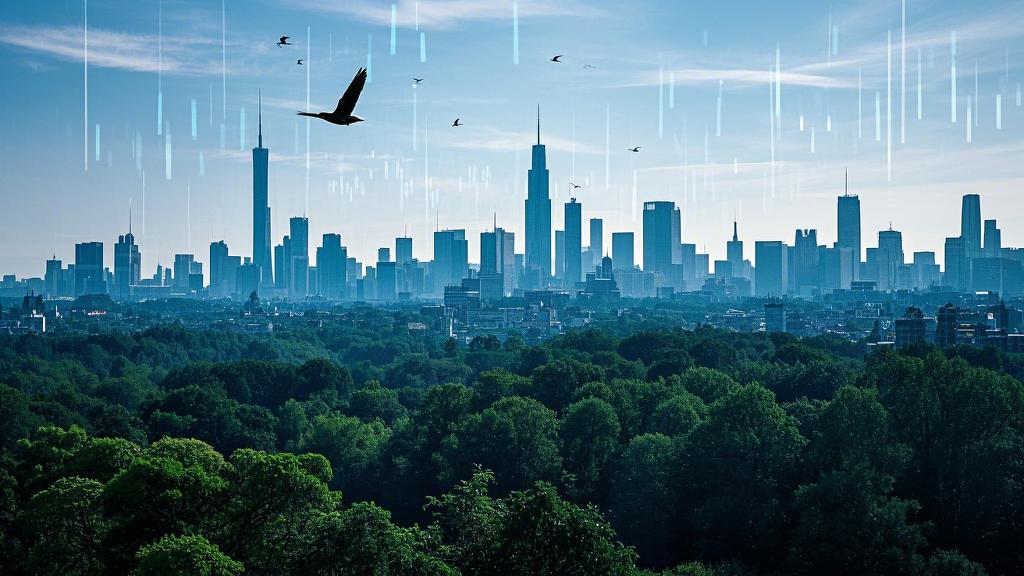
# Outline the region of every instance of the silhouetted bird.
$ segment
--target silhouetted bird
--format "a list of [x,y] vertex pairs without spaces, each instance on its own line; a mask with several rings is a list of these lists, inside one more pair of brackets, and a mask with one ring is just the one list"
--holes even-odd
[[452,127],[457,127],[465,125],[461,123],[460,124],[460,119],[458,118],[457,118],[452,125]]
[[639,146],[635,146],[637,147],[629,148],[629,151],[636,153],[639,152],[641,147]]
[[573,189],[579,189],[583,187],[580,185],[578,185],[572,182],[569,182]]
[[282,36],[277,44],[279,47],[286,46],[290,46],[293,44],[288,43],[288,41],[290,37],[286,36]]
[[552,60],[549,61],[560,63],[563,56],[564,55],[557,55],[550,59]]
[[585,69],[596,69],[596,66],[595,66],[588,64],[584,64],[582,68]]
[[413,80],[414,80],[414,84],[418,85],[419,84],[423,81],[423,79],[414,77]]
[[303,61],[302,59],[298,59],[297,61],[297,65],[303,65]]
[[367,75],[367,70],[361,67],[338,102],[336,109],[332,112],[309,113],[305,112],[296,113],[301,116],[307,116],[320,118],[330,123],[338,125],[350,125],[364,120],[352,114],[354,108],[366,81]]

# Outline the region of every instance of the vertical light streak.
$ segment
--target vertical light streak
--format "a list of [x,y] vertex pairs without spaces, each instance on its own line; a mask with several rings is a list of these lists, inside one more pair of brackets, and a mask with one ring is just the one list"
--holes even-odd
[[675,90],[674,71],[669,71],[669,84],[668,89],[669,105],[669,109],[675,109]]
[[[975,126],[978,126],[978,112],[980,100],[979,97],[979,87],[978,80],[979,76],[977,60],[975,64],[974,87],[973,110],[973,122]],[[970,115],[968,118],[971,119]]]
[[84,65],[83,70],[84,74],[83,99],[83,103],[84,121],[83,125],[84,137],[84,158],[83,156],[84,171],[88,172],[89,156],[89,130],[88,107],[88,0],[84,0],[84,27],[83,60]]
[[158,82],[157,105],[157,135],[160,135],[163,128],[163,113],[162,74],[162,0],[158,4]]
[[418,103],[417,90],[415,84],[413,86],[413,104],[412,127],[412,142],[414,151],[417,151],[417,125]]
[[862,73],[861,69],[858,69],[858,83],[857,102],[858,124],[858,139],[862,138]]
[[391,16],[390,39],[390,55],[396,55],[396,29],[397,9],[397,5],[393,2],[391,6]]
[[900,143],[905,144],[906,81],[906,0],[902,0],[901,5],[901,83],[900,110]]
[[513,49],[512,60],[514,65],[519,65],[519,25],[518,2],[513,2]]
[[919,46],[917,54],[917,119],[921,120],[923,115],[922,98],[922,52]]
[[100,163],[101,157],[101,130],[100,125],[98,122],[95,126],[95,142],[94,146],[95,150],[95,161]]
[[196,141],[198,136],[197,115],[197,102],[195,98],[191,98],[190,108],[191,126],[191,137],[192,141]]
[[719,88],[717,100],[716,113],[716,137],[721,137],[722,119],[722,109],[723,89],[724,81],[719,79]]
[[606,190],[610,189],[610,104],[606,104],[606,137],[605,160],[605,174]]
[[769,101],[770,147],[770,177],[771,191],[773,198],[775,193],[775,142],[776,138],[775,131],[775,113],[774,115],[776,101],[775,98],[775,90],[769,80]]
[[[372,83],[373,79],[372,54],[372,35],[368,35],[367,50],[366,64],[367,74],[367,83]],[[307,46],[307,56],[308,54],[308,44]],[[308,68],[307,66],[307,77],[308,75]]]
[[886,148],[887,170],[887,181],[891,181],[892,142],[892,61],[891,38],[891,30],[887,32],[887,90],[886,113]]
[[[306,116],[306,133],[305,176],[305,203],[304,216],[309,214],[309,191],[310,169],[310,118]],[[306,73],[306,111],[310,111],[310,93],[311,43],[311,28],[307,25],[307,54],[305,63]]]
[[420,32],[420,62],[425,64],[426,60],[426,47],[425,32]]
[[1001,131],[1002,127],[1002,94],[997,92],[996,97],[996,129]]

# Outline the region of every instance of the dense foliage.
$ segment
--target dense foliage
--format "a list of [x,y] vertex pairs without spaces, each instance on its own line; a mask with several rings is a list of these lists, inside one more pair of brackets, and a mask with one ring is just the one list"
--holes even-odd
[[136,333],[0,338],[0,574],[494,574],[615,574],[930,574],[1010,574],[1024,572],[1024,393],[1022,359],[990,350],[916,348],[867,354],[861,346],[825,336],[811,339],[639,326],[616,318],[536,346],[482,337],[463,347],[427,331],[409,331],[403,313],[366,310],[338,322],[284,324],[272,337],[162,324]]

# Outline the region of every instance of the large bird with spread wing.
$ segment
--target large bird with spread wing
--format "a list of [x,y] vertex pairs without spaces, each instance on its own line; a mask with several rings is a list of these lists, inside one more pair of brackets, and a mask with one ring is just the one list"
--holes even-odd
[[318,113],[298,112],[297,114],[301,116],[306,116],[319,118],[333,124],[347,126],[364,120],[352,114],[367,78],[367,70],[361,67],[338,102],[336,109],[332,112],[322,112]]

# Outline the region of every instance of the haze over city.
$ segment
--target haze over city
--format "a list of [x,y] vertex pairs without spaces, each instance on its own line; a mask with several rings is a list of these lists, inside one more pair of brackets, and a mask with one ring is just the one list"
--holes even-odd
[[[46,257],[73,260],[75,243],[113,240],[131,226],[143,253],[143,276],[185,251],[204,255],[210,242],[223,239],[235,253],[251,254],[252,148],[256,146],[258,94],[262,94],[262,131],[270,160],[269,183],[272,241],[278,244],[292,216],[308,215],[310,239],[338,232],[351,255],[372,263],[377,248],[406,233],[416,238],[414,256],[429,261],[434,228],[465,228],[472,262],[478,260],[478,233],[497,225],[523,238],[526,186],[538,104],[547,156],[554,229],[562,228],[562,205],[573,194],[583,205],[584,218],[602,218],[605,231],[640,231],[643,201],[672,200],[681,208],[682,240],[720,259],[736,218],[751,260],[754,240],[790,240],[795,228],[816,228],[822,244],[835,241],[835,202],[849,170],[850,192],[861,196],[864,246],[889,226],[903,233],[904,251],[933,250],[942,262],[943,238],[959,233],[961,195],[981,194],[984,219],[1018,213],[1024,109],[1020,97],[1023,4],[1010,2],[868,2],[851,5],[789,2],[751,5],[741,11],[712,2],[618,4],[572,0],[554,4],[524,0],[356,2],[333,3],[310,0],[110,2],[21,3],[0,13],[0,70],[10,88],[0,93],[0,169],[6,208],[0,216],[0,271],[41,277]],[[366,121],[345,128],[295,116],[296,111],[330,110],[359,67],[369,71],[356,113]],[[1003,245],[1018,245],[1024,235],[1014,221],[1002,224]],[[291,46],[275,45],[286,34]]]

